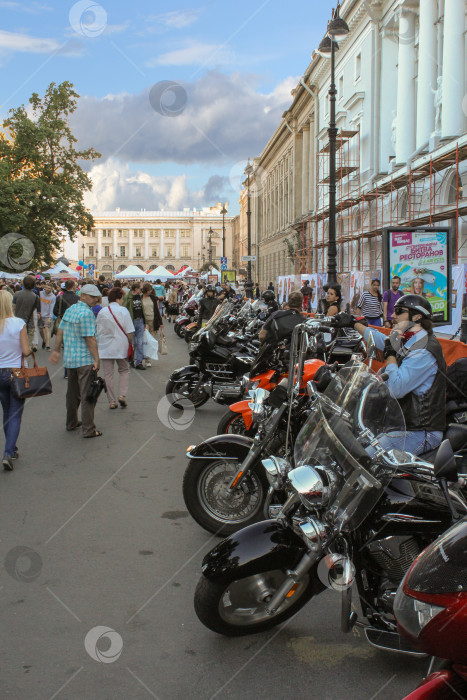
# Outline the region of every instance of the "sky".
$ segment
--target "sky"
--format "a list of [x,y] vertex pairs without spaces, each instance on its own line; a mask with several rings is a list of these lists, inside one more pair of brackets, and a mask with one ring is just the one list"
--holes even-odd
[[0,119],[6,118],[9,109],[26,104],[33,91],[43,95],[50,82],[71,81],[81,98],[70,122],[80,148],[94,147],[103,158],[85,166],[93,182],[93,191],[87,194],[84,202],[92,211],[127,210],[180,210],[186,207],[199,209],[228,201],[229,215],[237,214],[242,175],[248,159],[258,156],[275,130],[292,99],[290,92],[303,74],[326,29],[334,0],[249,0],[170,3],[145,0],[104,0],[101,4],[90,0],[0,0]]

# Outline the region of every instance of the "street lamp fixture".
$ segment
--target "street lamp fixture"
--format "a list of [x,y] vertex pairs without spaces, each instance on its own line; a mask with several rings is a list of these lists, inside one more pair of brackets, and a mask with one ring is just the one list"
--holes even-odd
[[83,242],[82,247],[82,253],[83,271],[83,279],[85,275],[84,269],[85,259],[85,245]]
[[226,208],[224,204],[220,213],[222,214],[222,228],[223,232],[222,239],[222,257],[225,257],[225,215],[228,213]]
[[327,33],[319,45],[318,53],[325,58],[331,58],[331,80],[329,92],[330,118],[328,131],[329,141],[329,222],[328,245],[327,282],[325,289],[337,287],[337,259],[336,236],[336,142],[337,138],[336,117],[336,99],[335,70],[335,53],[338,48],[338,42],[344,39],[349,34],[349,28],[346,22],[339,16],[340,6],[339,1],[336,8],[332,13],[332,19],[328,22]]
[[253,299],[253,284],[251,274],[251,202],[250,177],[254,170],[249,158],[245,169],[245,173],[247,176],[247,253],[248,257],[247,268],[247,281],[245,284],[245,294],[246,298]]

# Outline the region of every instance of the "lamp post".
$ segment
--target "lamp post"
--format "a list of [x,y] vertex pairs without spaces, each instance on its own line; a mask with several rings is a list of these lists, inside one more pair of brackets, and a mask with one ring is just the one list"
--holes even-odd
[[328,131],[329,139],[329,221],[327,275],[327,282],[325,289],[337,286],[337,280],[336,216],[336,140],[337,136],[336,119],[336,97],[335,74],[335,52],[338,48],[338,42],[345,38],[349,32],[348,24],[339,16],[340,5],[338,1],[336,9],[332,11],[332,19],[328,22],[326,35],[321,42],[317,53],[326,58],[331,58],[331,80],[329,92],[330,114],[330,119]]
[[222,238],[222,257],[225,257],[225,215],[227,214],[227,210],[224,204],[220,213],[222,214],[222,229],[223,233]]
[[211,227],[208,232],[209,253],[209,263],[212,267],[212,237],[214,234],[214,232]]
[[247,253],[248,257],[247,268],[247,281],[245,284],[245,294],[246,298],[253,299],[253,283],[251,277],[251,205],[250,176],[253,171],[253,167],[248,157],[248,162],[244,172],[247,176]]
[[85,245],[83,242],[82,247],[82,253],[83,271],[83,279],[85,276],[85,272],[84,268],[85,260]]

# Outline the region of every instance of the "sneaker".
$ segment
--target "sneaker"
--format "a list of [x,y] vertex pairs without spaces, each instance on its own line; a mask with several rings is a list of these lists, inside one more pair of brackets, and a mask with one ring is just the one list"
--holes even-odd
[[145,366],[147,367],[151,367],[152,366],[150,362],[146,360],[145,362]]
[[32,352],[35,352],[33,353],[37,352],[37,347],[38,346],[34,345],[32,347]]
[[147,368],[141,363],[137,365],[136,366],[135,368],[139,370],[144,370]]
[[16,449],[10,459],[14,460],[18,459],[19,455],[19,451],[17,450]]
[[46,344],[43,340],[42,345],[42,349],[45,349],[46,348]]
[[132,359],[130,362],[130,364],[129,362],[131,368],[135,368],[135,363]]
[[2,461],[5,470],[8,471],[13,471],[14,469],[14,465],[13,465],[11,457],[4,455]]
[[51,351],[51,349],[48,345],[48,347],[46,347],[46,351],[49,352]]

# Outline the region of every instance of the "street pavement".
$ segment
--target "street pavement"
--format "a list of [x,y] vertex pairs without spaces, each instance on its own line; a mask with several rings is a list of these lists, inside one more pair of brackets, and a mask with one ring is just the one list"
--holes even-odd
[[[173,425],[163,397],[169,371],[187,362],[187,345],[167,327],[169,352],[145,372],[131,371],[128,409],[110,411],[103,393],[96,408],[96,425],[105,435],[89,441],[65,430],[65,382],[61,368],[49,366],[53,379],[54,394],[29,401],[25,409],[15,472],[0,472],[0,590],[1,622],[0,699],[140,699],[181,700],[188,697],[238,699],[258,697],[273,700],[290,696],[328,700],[401,698],[416,686],[428,663],[371,648],[358,633],[343,635],[340,631],[340,595],[332,590],[320,595],[283,627],[261,635],[232,639],[219,636],[202,627],[193,610],[193,593],[200,574],[201,557],[218,541],[190,519],[183,501],[181,483],[186,464],[185,447],[213,434],[224,409],[211,401],[199,409],[193,422],[188,415],[185,425]],[[38,351],[39,365],[48,362],[49,353]]]

